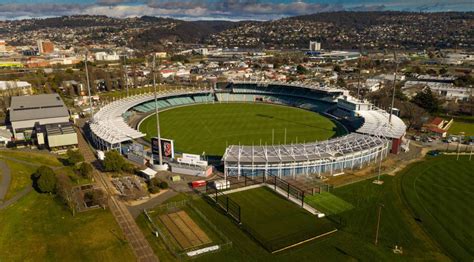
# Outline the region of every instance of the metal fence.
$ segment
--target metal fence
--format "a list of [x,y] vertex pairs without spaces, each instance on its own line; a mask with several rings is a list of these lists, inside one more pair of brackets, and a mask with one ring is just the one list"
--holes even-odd
[[212,188],[206,185],[206,190],[208,198],[219,207],[237,223],[240,224],[241,222],[241,207],[236,202],[231,199],[226,195],[219,190],[215,188]]
[[273,186],[275,191],[276,191],[278,187],[280,189],[287,193],[287,198],[291,198],[289,197],[292,196],[301,202],[301,206],[305,205],[304,204],[304,200],[305,194],[304,190],[301,189],[276,176],[270,175],[269,175],[267,179],[265,181],[266,183]]
[[[157,207],[152,211],[144,210],[144,214],[148,221],[152,231],[158,238],[162,240],[166,247],[169,252],[180,261],[185,260],[196,258],[203,255],[217,252],[228,249],[232,247],[232,243],[215,225],[215,224],[208,220],[206,216],[197,208],[191,204],[190,200],[182,200],[161,205]],[[152,217],[151,212],[163,213],[172,212],[185,207],[191,209],[198,217],[204,221],[205,225],[209,228],[220,238],[219,249],[211,252],[204,253],[190,257],[186,254],[192,250],[181,251],[177,251],[174,247],[177,245],[170,239],[170,235],[166,234],[155,222]]]

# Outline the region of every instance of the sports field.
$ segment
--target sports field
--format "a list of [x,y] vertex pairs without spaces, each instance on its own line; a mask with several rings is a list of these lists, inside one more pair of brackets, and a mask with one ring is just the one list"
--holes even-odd
[[[291,107],[265,104],[236,103],[228,104],[208,104],[188,106],[171,109],[160,113],[161,132],[163,138],[170,138],[175,140],[175,150],[181,152],[211,155],[212,156],[221,156],[224,152],[227,145],[247,145],[272,144],[272,130],[274,130],[274,144],[281,144],[285,142],[285,128],[286,130],[286,143],[291,143],[324,140],[334,136],[343,134],[345,131],[330,120],[317,113]],[[147,140],[156,135],[156,118],[152,116],[143,121],[139,129],[147,134]]]
[[453,135],[457,135],[463,132],[465,136],[474,136],[474,117],[465,116],[463,117],[455,117],[453,123],[449,129],[448,132]]
[[328,192],[321,192],[321,194],[316,194],[313,196],[305,196],[304,202],[308,204],[318,210],[328,215],[337,214],[349,210],[353,208],[352,204],[349,203],[340,198],[335,195]]
[[297,205],[278,195],[266,187],[262,187],[234,193],[227,195],[233,200],[241,206],[241,220],[244,227],[254,237],[268,250],[272,252],[309,239],[322,235],[335,229],[331,222],[323,218],[318,218]]
[[425,161],[412,166],[403,173],[402,187],[405,198],[415,215],[415,220],[425,228],[426,228],[432,237],[457,261],[471,261],[474,257],[474,210],[473,206],[474,192],[474,160],[469,161],[467,156],[461,156],[459,161],[455,156],[441,156],[437,157],[432,157]]

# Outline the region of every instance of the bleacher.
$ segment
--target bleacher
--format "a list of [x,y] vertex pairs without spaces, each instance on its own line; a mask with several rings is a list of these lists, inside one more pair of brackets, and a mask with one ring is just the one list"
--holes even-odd
[[193,97],[194,101],[197,103],[207,103],[215,101],[214,96],[211,94],[207,95],[197,95]]
[[303,97],[298,97],[281,95],[275,94],[276,95],[267,94],[263,95],[246,93],[245,94],[235,93],[216,93],[217,100],[221,102],[254,102],[259,101],[269,103],[288,105],[300,108],[317,112],[323,112],[331,106],[331,103],[328,102],[310,99]]

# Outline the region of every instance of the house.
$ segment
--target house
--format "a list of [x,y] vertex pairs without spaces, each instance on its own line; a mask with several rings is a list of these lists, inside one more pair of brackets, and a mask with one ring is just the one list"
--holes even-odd
[[443,119],[439,117],[436,117],[433,119],[428,123],[423,125],[422,130],[423,131],[443,138],[447,136],[447,131],[453,123],[453,119],[452,119],[448,121]]

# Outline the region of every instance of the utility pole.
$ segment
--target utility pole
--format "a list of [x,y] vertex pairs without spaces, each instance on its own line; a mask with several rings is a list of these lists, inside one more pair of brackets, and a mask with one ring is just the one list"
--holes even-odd
[[92,99],[91,95],[90,84],[88,68],[87,63],[88,65],[88,52],[86,49],[85,58],[85,63],[86,79],[88,91],[89,101],[89,106],[91,117],[90,115],[91,122],[93,119],[93,114]]
[[394,51],[394,61],[396,65],[394,74],[393,87],[392,97],[390,110],[389,119],[389,124],[391,124],[392,115],[393,113],[394,102],[396,87],[396,78],[398,70],[398,65],[396,57],[396,51]]
[[153,57],[152,71],[153,79],[154,98],[155,104],[156,126],[158,142],[159,156],[159,162],[160,168],[163,164],[162,152],[161,143],[160,127],[159,120],[158,99],[157,96],[156,82],[155,67],[156,55],[154,52]]
[[379,204],[378,213],[377,225],[376,229],[375,242],[376,247],[378,244],[379,230],[380,226],[381,214],[382,209],[384,206],[383,204]]

